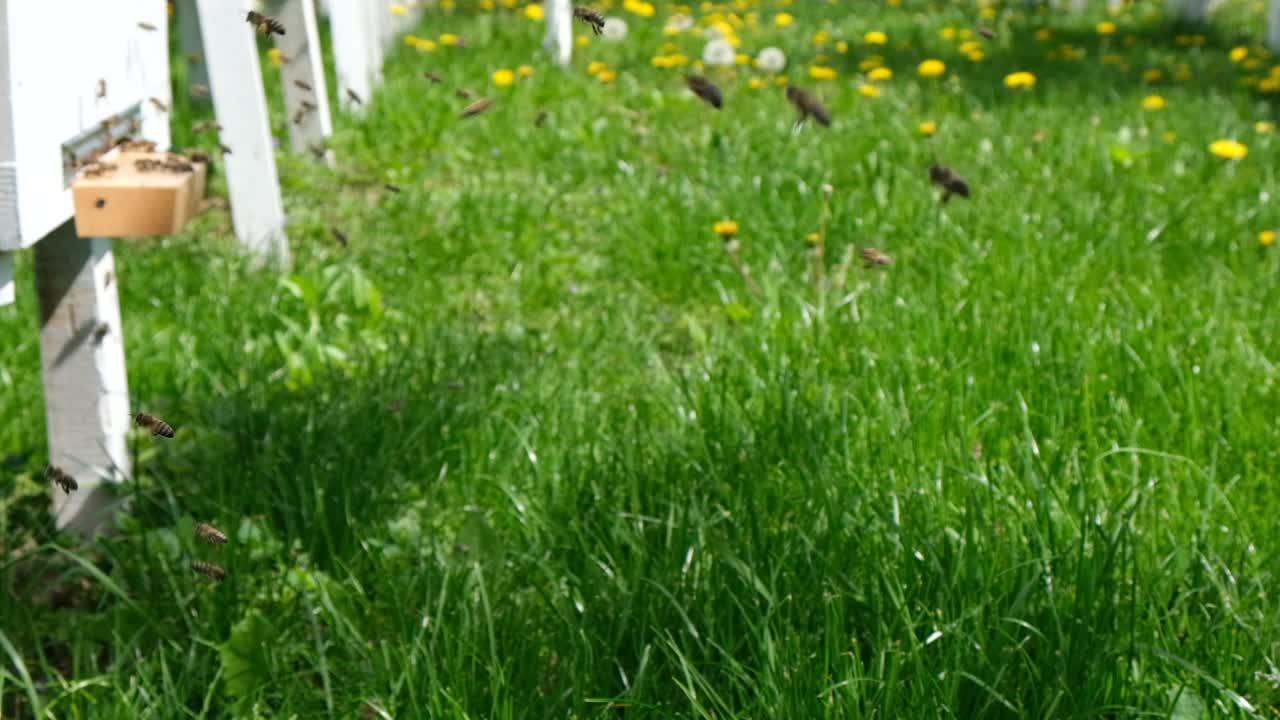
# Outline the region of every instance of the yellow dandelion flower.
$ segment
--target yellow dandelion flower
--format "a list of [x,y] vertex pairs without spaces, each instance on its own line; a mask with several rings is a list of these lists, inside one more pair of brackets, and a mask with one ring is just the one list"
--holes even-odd
[[766,81],[758,77],[753,77],[748,80],[748,85],[750,89],[759,90],[766,86]]
[[875,45],[884,45],[888,43],[888,37],[884,32],[878,31],[870,31],[865,34],[863,39],[866,44]]
[[815,65],[809,67],[809,73],[810,77],[816,80],[833,80],[837,78],[837,73],[835,69],[828,67]]
[[397,16],[405,16],[408,12],[408,8],[402,4],[397,3],[391,5],[389,8],[391,14]]
[[490,11],[495,10],[496,6],[493,0],[481,0],[480,5],[482,11]]
[[715,223],[713,227],[714,233],[723,238],[731,238],[737,235],[740,229],[739,225],[736,221],[725,219]]
[[938,126],[936,122],[932,121],[924,121],[918,124],[918,130],[920,134],[926,137],[931,137],[937,132]]
[[990,19],[996,17],[997,13],[996,8],[989,7],[985,7],[980,9],[979,13],[982,18]]
[[927,78],[936,78],[946,73],[946,66],[941,60],[933,59],[926,59],[919,64],[917,70],[920,77]]
[[418,43],[414,46],[421,52],[432,52],[434,51],[439,47],[435,41],[428,39],[420,39]]
[[1259,244],[1263,247],[1267,247],[1271,245],[1275,242],[1277,235],[1276,231],[1272,230],[1264,230],[1259,233],[1258,238]]
[[597,75],[597,79],[602,83],[610,83],[616,80],[617,76],[617,72],[615,70],[607,69],[602,71]]
[[579,47],[585,47],[589,45],[591,41],[590,37],[584,34],[580,34],[575,37],[575,45]]
[[595,75],[608,68],[608,64],[601,61],[591,61],[586,68],[589,75]]
[[820,46],[826,44],[830,37],[828,32],[824,30],[816,31],[813,37],[813,44]]
[[450,33],[445,33],[439,36],[439,44],[447,46],[457,46],[460,42],[460,38],[458,35]]
[[624,9],[632,13],[642,17],[652,17],[656,11],[653,4],[642,0],[625,0],[623,4]]
[[787,86],[790,80],[785,76],[779,76],[774,78],[774,84],[779,87]]
[[792,24],[795,18],[791,14],[784,12],[781,13],[777,13],[774,17],[774,24],[779,27],[786,27]]
[[537,21],[542,21],[545,17],[545,12],[541,4],[528,4],[523,11],[524,16],[530,20]]
[[1260,80],[1257,84],[1259,91],[1268,94],[1280,93],[1280,76],[1273,76]]
[[531,77],[535,74],[535,70],[532,66],[526,65],[522,65],[517,68],[517,75],[522,78],[527,78]]
[[835,46],[838,53],[843,54],[847,54],[849,47],[848,43],[844,41],[838,41]]
[[1052,31],[1048,28],[1041,28],[1034,33],[1033,37],[1038,41],[1043,42],[1047,42],[1052,39]]
[[874,55],[865,59],[859,63],[859,69],[865,72],[872,70],[879,67],[883,66],[884,62],[884,58],[879,55]]
[[1157,82],[1162,79],[1164,75],[1163,70],[1156,68],[1151,68],[1144,71],[1142,77],[1144,82],[1151,83]]
[[876,98],[881,96],[881,90],[878,86],[870,84],[861,84],[858,89],[860,95],[870,98]]
[[1275,123],[1268,121],[1257,121],[1254,126],[1255,131],[1260,134],[1271,134],[1275,132],[1276,128]]
[[955,39],[956,35],[956,28],[948,26],[943,28],[939,32],[939,34],[942,39],[951,40]]
[[978,41],[974,40],[968,40],[960,44],[959,47],[960,52],[966,54],[983,49],[982,48],[982,44]]
[[1171,144],[1177,141],[1177,136],[1176,132],[1171,131],[1167,131],[1163,133],[1162,138],[1165,143]]
[[1026,71],[1019,71],[1007,75],[1004,79],[1004,84],[1007,88],[1014,89],[1029,89],[1034,87],[1036,83],[1036,78],[1034,74]]
[[868,74],[868,78],[873,81],[887,81],[892,79],[893,73],[889,68],[883,67],[878,67],[871,70]]
[[422,39],[414,35],[410,34],[411,35],[406,35],[404,41],[407,46],[416,48]]
[[1237,63],[1241,62],[1247,58],[1249,54],[1249,51],[1247,47],[1239,46],[1231,49],[1229,55],[1230,60]]
[[1115,33],[1117,29],[1116,23],[1109,21],[1102,21],[1097,24],[1096,29],[1097,33],[1101,35],[1111,35]]
[[967,40],[973,37],[973,33],[972,29],[967,28],[962,28],[957,33],[957,38],[963,40]]
[[1151,111],[1156,111],[1164,109],[1166,106],[1166,101],[1161,95],[1150,95],[1143,98],[1141,105],[1143,109]]
[[735,64],[740,65],[750,65],[753,59],[750,55],[739,53],[735,55]]
[[501,87],[509,86],[515,81],[515,73],[507,68],[495,70],[492,76],[492,79],[495,84]]
[[966,56],[970,61],[974,62],[978,62],[982,61],[985,57],[984,51],[979,50],[970,51]]
[[1244,158],[1248,152],[1248,147],[1239,142],[1228,139],[1220,139],[1210,144],[1209,148],[1210,152],[1216,156],[1224,159],[1233,160]]
[[807,243],[813,245],[817,245],[822,242],[822,238],[817,232],[811,232],[806,235],[805,239]]

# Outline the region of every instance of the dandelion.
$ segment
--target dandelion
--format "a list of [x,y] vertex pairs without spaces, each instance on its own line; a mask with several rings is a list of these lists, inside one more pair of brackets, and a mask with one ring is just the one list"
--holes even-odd
[[1167,131],[1163,133],[1162,138],[1165,143],[1170,144],[1176,142],[1177,138],[1176,132],[1171,131]]
[[893,73],[889,68],[882,67],[878,67],[871,70],[868,74],[868,78],[873,81],[877,81],[881,82],[891,80]]
[[868,72],[884,65],[884,58],[879,55],[873,55],[865,59],[859,63],[859,69],[864,72]]
[[515,81],[515,72],[504,68],[494,71],[492,78],[493,82],[500,87],[510,86]]
[[757,77],[753,77],[748,80],[748,85],[750,89],[757,90],[764,88],[766,85],[766,81],[761,78]]
[[835,46],[838,53],[841,54],[847,54],[849,47],[848,43],[844,41],[838,41]]
[[530,20],[537,21],[542,21],[546,15],[541,4],[530,4],[525,7],[523,11],[524,16]]
[[926,137],[932,137],[937,131],[938,127],[936,122],[932,121],[924,121],[918,124],[918,130],[920,134]]
[[597,75],[597,79],[602,83],[610,83],[616,80],[617,76],[617,72],[615,70],[607,69],[602,71]]
[[829,33],[824,30],[816,31],[813,37],[813,44],[820,46],[825,45],[829,40]]
[[736,221],[725,219],[715,223],[713,227],[714,233],[723,238],[728,239],[735,237],[738,233],[740,228]]
[[861,84],[858,89],[861,95],[868,98],[876,98],[881,96],[881,89],[877,86],[869,84]]
[[943,75],[946,71],[946,66],[942,61],[935,59],[926,59],[919,64],[917,70],[919,75],[924,78],[935,78]]
[[1156,68],[1152,68],[1144,71],[1142,78],[1143,78],[1144,82],[1151,83],[1157,82],[1163,78],[1163,70]]
[[458,35],[450,33],[445,33],[439,36],[439,44],[447,46],[456,46],[460,44],[461,39]]
[[586,68],[589,75],[595,75],[608,68],[608,64],[601,61],[591,61]]
[[1116,23],[1109,21],[1102,21],[1097,24],[1096,29],[1097,33],[1101,35],[1111,35],[1115,33],[1117,29]]
[[705,45],[702,56],[702,59],[705,64],[711,66],[730,66],[734,64],[736,55],[735,50],[731,44],[726,40],[718,38],[710,41]]
[[1229,55],[1230,61],[1238,63],[1244,61],[1248,56],[1249,52],[1247,47],[1240,46],[1230,49]]
[[655,8],[653,4],[639,0],[625,0],[623,4],[624,9],[632,13],[642,17],[652,17],[655,13]]
[[405,16],[408,12],[408,8],[402,4],[397,3],[391,5],[389,8],[391,14],[397,16]]
[[837,73],[835,69],[829,67],[813,65],[809,69],[809,76],[816,80],[833,80],[837,78]]
[[1263,247],[1267,247],[1271,245],[1275,242],[1277,235],[1276,231],[1272,230],[1264,230],[1259,233],[1258,238],[1259,244]]
[[951,40],[955,39],[956,35],[956,31],[955,28],[947,26],[942,29],[939,34],[942,39]]
[[782,71],[786,66],[786,57],[783,51],[775,47],[766,47],[760,51],[756,57],[755,62],[756,67],[767,72],[774,73]]
[[972,62],[978,62],[982,61],[985,57],[984,51],[979,50],[975,50],[966,54],[967,59],[968,59]]
[[1276,128],[1275,123],[1268,121],[1257,121],[1254,126],[1255,131],[1260,134],[1270,134],[1275,132]]
[[1156,111],[1164,109],[1166,106],[1166,101],[1161,95],[1150,95],[1143,98],[1141,105],[1143,109],[1150,111]]
[[434,51],[439,47],[435,41],[428,39],[422,39],[414,46],[421,52],[432,52]]
[[1228,139],[1220,139],[1210,144],[1209,149],[1212,154],[1220,158],[1231,160],[1237,160],[1245,157],[1248,152],[1248,147],[1239,142]]
[[975,51],[979,51],[982,49],[982,45],[979,41],[973,40],[969,40],[960,44],[959,49],[961,53],[968,54]]
[[1037,41],[1043,42],[1047,42],[1052,39],[1052,31],[1048,28],[1041,28],[1034,33],[1033,36]]
[[1026,71],[1019,71],[1007,75],[1004,79],[1004,85],[1010,89],[1029,89],[1034,87],[1036,83],[1036,78],[1034,74]]
[[282,66],[283,62],[283,53],[278,49],[273,47],[268,50],[268,58],[271,64],[276,67]]
[[871,45],[886,45],[888,41],[887,35],[883,32],[879,31],[869,31],[864,36],[864,43]]
[[625,39],[628,33],[628,26],[624,19],[614,17],[610,17],[606,19],[602,32],[602,36],[606,40],[614,42],[619,42]]
[[575,45],[579,47],[585,47],[589,45],[591,41],[590,36],[584,34],[580,34],[575,37]]
[[517,75],[522,78],[527,78],[532,77],[535,73],[534,68],[528,65],[522,65],[517,68]]
[[775,14],[774,19],[774,24],[779,27],[786,27],[792,24],[795,18],[790,14],[785,12]]

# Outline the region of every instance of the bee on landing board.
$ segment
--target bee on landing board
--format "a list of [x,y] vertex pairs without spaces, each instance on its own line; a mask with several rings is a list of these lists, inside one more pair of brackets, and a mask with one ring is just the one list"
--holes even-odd
[[74,478],[57,466],[49,465],[46,470],[46,478],[68,494],[78,489],[78,484]]
[[215,564],[203,561],[194,561],[190,564],[192,570],[218,582],[224,580],[227,574],[225,569]]
[[254,11],[249,11],[245,20],[253,25],[257,31],[265,35],[278,34],[282,36],[286,34],[284,26],[280,22],[273,18]]
[[175,437],[175,431],[171,426],[155,416],[145,413],[139,413],[134,417],[134,421],[137,426],[146,428],[151,431],[153,436],[159,436],[171,439]]
[[965,198],[970,198],[970,185],[949,167],[934,162],[929,169],[931,182],[943,188],[943,202],[947,202],[952,195],[958,195]]
[[698,75],[687,75],[686,80],[688,88],[696,95],[714,108],[719,109],[723,108],[723,96],[720,88],[712,82],[706,78]]
[[822,127],[829,127],[831,123],[830,113],[816,97],[798,87],[788,85],[785,92],[787,99],[795,106],[800,113],[800,124],[811,115]]
[[595,35],[601,35],[605,24],[605,18],[601,13],[593,8],[586,6],[575,6],[573,10],[573,18],[584,22],[590,25]]
[[195,532],[197,537],[210,543],[219,545],[228,543],[228,537],[221,530],[208,523],[202,522],[196,525]]

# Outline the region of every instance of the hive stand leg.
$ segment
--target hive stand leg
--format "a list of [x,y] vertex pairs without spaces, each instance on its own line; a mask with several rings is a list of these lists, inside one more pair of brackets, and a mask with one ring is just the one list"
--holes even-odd
[[551,50],[554,61],[561,65],[567,65],[571,62],[573,45],[572,18],[572,6],[570,0],[549,0],[545,6],[545,18],[547,25],[547,30],[543,45]]
[[78,239],[70,221],[35,245],[35,269],[41,321],[41,355],[50,461],[76,478],[80,488],[69,495],[53,487],[57,527],[88,537],[97,532],[120,504],[105,485],[131,473],[125,441],[130,422],[128,391],[119,302],[110,239]]
[[0,253],[0,307],[15,303],[16,297],[14,278],[14,257],[12,253]]
[[196,0],[215,113],[221,128],[220,139],[233,151],[222,158],[227,179],[234,228],[239,241],[260,258],[273,260],[282,267],[289,263],[289,250],[284,229],[285,219],[254,30],[245,20],[245,12],[236,8],[249,4],[222,0]]
[[[299,154],[306,153],[313,144],[322,144],[332,133],[332,123],[328,99],[315,7],[312,0],[284,0],[276,6],[277,18],[290,30],[285,36],[275,36],[275,45],[290,61],[281,66],[282,81],[286,108],[290,116],[289,125],[292,151]],[[333,153],[326,153],[324,161],[333,166]],[[304,111],[304,102],[315,106],[314,110]]]
[[347,111],[358,111],[362,108],[349,97],[347,90],[351,91],[367,102],[371,94],[373,83],[372,51],[369,47],[370,36],[366,29],[366,13],[360,5],[361,0],[331,0],[330,20],[337,84],[335,90],[340,106]]

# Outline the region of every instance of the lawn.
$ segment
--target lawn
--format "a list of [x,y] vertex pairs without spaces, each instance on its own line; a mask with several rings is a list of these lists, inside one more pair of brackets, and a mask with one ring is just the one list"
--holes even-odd
[[[48,717],[891,718],[1280,717],[1280,424],[1280,257],[1269,241],[1280,222],[1275,59],[1261,51],[1260,3],[1227,3],[1211,31],[1174,28],[1154,0],[1113,15],[1049,13],[1015,4],[748,2],[692,7],[696,29],[663,34],[675,7],[631,1],[610,11],[630,26],[624,41],[593,37],[585,24],[570,68],[552,66],[527,7],[428,9],[414,39],[396,45],[363,117],[339,116],[333,171],[283,153],[278,157],[295,263],[284,275],[254,268],[236,247],[226,211],[210,210],[178,237],[115,243],[133,402],[179,428],[173,442],[135,436],[131,510],[111,537],[81,545],[50,527],[36,303],[30,252],[19,256],[19,303],[0,309],[0,503],[0,717]],[[723,111],[706,106],[683,85],[717,19],[750,58],[769,45],[785,51],[787,68],[772,75],[747,63],[703,70],[725,90]],[[795,129],[782,79],[819,95],[835,122]],[[964,176],[973,194],[944,203],[928,174],[935,159]],[[186,145],[201,111],[176,103],[175,144]],[[207,520],[232,537],[225,547],[199,543],[193,526]],[[193,558],[221,564],[229,576],[217,584],[190,572]],[[1209,150],[1218,139],[1243,143],[1248,155],[1228,160]],[[458,112],[481,95],[496,99],[489,112],[464,120]],[[890,255],[889,266],[863,263],[868,246]],[[273,130],[284,139],[289,112],[276,106]],[[731,245],[714,230],[726,219],[739,226]],[[1006,87],[1015,72],[1031,73],[1033,87]],[[946,65],[938,78],[919,74],[929,58]]]

